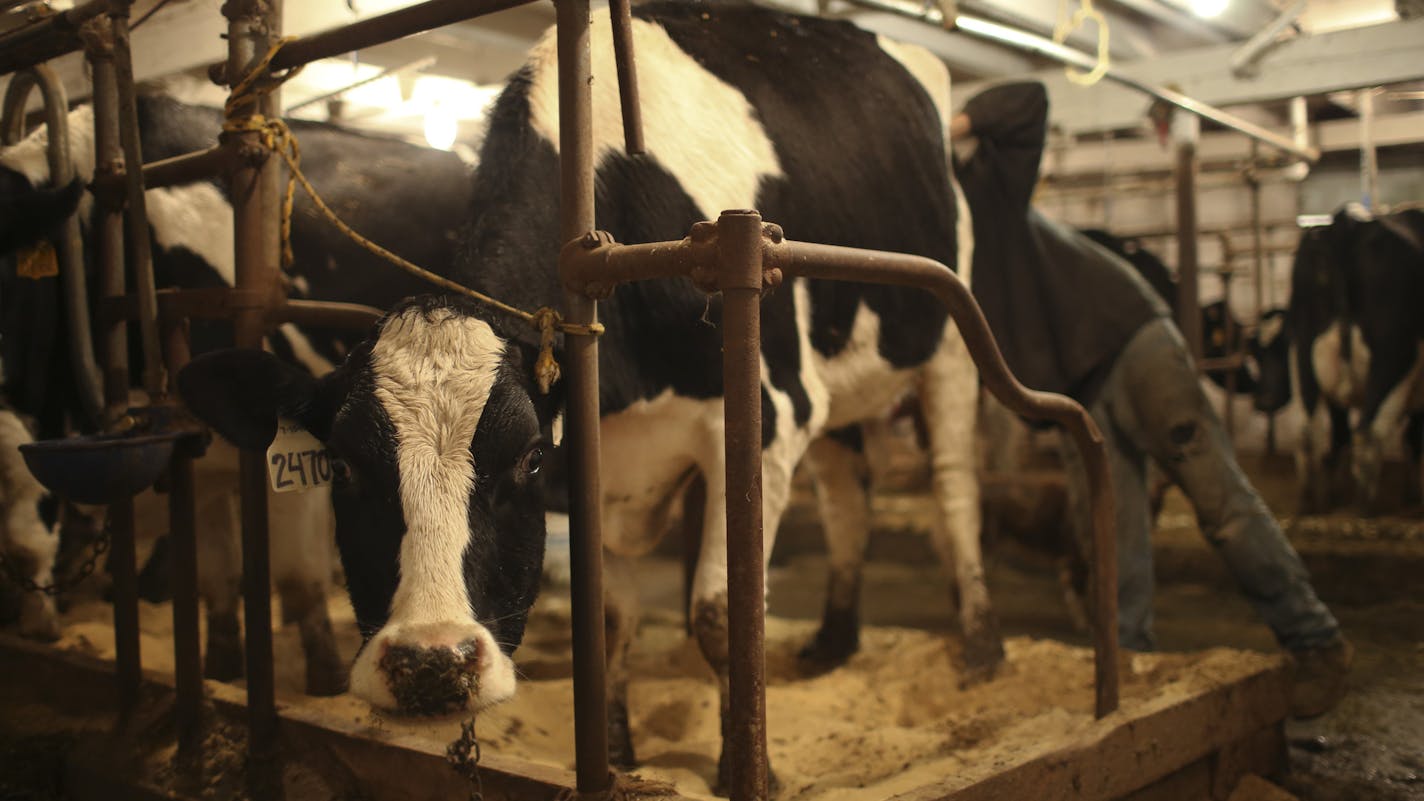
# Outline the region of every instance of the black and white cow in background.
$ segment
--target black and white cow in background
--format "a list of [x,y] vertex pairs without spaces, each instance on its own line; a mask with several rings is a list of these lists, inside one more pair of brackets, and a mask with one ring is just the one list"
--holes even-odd
[[[245,447],[265,448],[280,414],[298,419],[327,444],[340,476],[334,490],[338,541],[365,645],[352,671],[352,690],[379,706],[415,713],[477,708],[507,698],[515,686],[509,654],[518,644],[536,589],[544,532],[539,495],[540,436],[560,402],[532,389],[532,331],[466,302],[432,299],[399,306],[339,368],[319,381],[262,353],[232,351],[197,359],[178,379],[186,401],[221,433]],[[598,225],[626,243],[681,239],[693,224],[729,208],[757,208],[797,239],[921,254],[963,268],[970,263],[970,223],[948,168],[948,72],[926,52],[881,40],[849,24],[728,4],[649,3],[634,10],[649,156],[625,157],[607,25],[593,23],[594,103]],[[763,299],[763,465],[765,530],[770,537],[788,500],[792,470],[819,433],[878,414],[913,389],[924,399],[944,520],[941,550],[957,558],[968,638],[982,644],[989,612],[978,555],[978,494],[972,453],[977,380],[961,338],[935,298],[915,289],[795,280]],[[615,751],[624,764],[633,760],[626,720],[626,655],[636,622],[628,558],[649,550],[663,530],[667,509],[695,470],[708,482],[708,503],[693,595],[693,629],[726,694],[727,642],[720,299],[706,297],[685,279],[623,286],[601,306],[604,520]],[[540,41],[493,108],[476,175],[466,249],[446,273],[521,308],[558,305],[558,116],[553,34]],[[1001,658],[997,640],[977,651]]]
[[1262,379],[1255,403],[1263,411],[1282,408],[1292,396],[1298,399],[1307,423],[1296,452],[1303,511],[1323,511],[1351,496],[1368,510],[1377,507],[1384,447],[1403,433],[1413,476],[1409,488],[1416,502],[1424,492],[1420,485],[1420,458],[1424,448],[1424,275],[1424,211],[1411,210],[1375,217],[1352,206],[1336,213],[1330,225],[1303,230],[1292,271],[1292,295],[1284,325],[1268,339],[1262,334]]
[[[305,151],[305,169],[345,220],[408,258],[425,263],[449,263],[469,195],[468,168],[454,155],[312,123],[292,123]],[[314,694],[338,693],[346,684],[346,668],[336,651],[325,601],[332,574],[328,488],[269,495],[274,582],[281,596],[284,619],[299,623],[307,659],[307,688]],[[62,436],[76,406],[65,363],[57,278],[38,281],[8,277],[3,289],[7,395],[41,421],[42,437]],[[238,615],[240,555],[237,523],[236,450],[219,441],[199,463],[200,588],[208,615],[207,675],[229,680],[242,673]],[[146,192],[146,204],[154,245],[154,273],[159,286],[191,288],[231,285],[233,278],[233,214],[221,184],[205,181]],[[421,286],[350,242],[319,216],[306,197],[299,197],[293,224],[294,264],[289,274],[292,295],[385,306]],[[43,129],[0,155],[0,207],[15,214],[0,218],[0,239],[17,248],[45,235],[69,210],[78,201],[87,236],[91,201],[67,188],[49,188]],[[146,162],[210,146],[220,130],[220,111],[184,105],[162,95],[143,94],[139,99],[140,135]],[[317,376],[345,354],[343,339],[354,339],[352,332],[301,329],[287,323],[267,339],[272,350]],[[70,112],[71,154],[80,184],[93,179],[92,109],[85,105]],[[232,343],[229,329],[219,323],[194,321],[193,350],[199,353]],[[141,497],[137,510],[142,525],[163,528],[167,508],[149,493]],[[140,359],[135,331],[130,336],[135,364]],[[36,349],[37,340],[49,340],[50,348]]]

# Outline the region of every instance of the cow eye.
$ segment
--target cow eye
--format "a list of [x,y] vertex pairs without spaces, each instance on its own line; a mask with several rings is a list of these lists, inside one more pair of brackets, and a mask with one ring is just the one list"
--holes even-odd
[[334,483],[345,484],[349,482],[351,477],[351,469],[348,463],[339,458],[331,458],[331,466]]
[[528,476],[532,476],[538,473],[542,465],[543,455],[542,447],[536,446],[525,452],[521,458],[518,465],[518,471],[521,475]]

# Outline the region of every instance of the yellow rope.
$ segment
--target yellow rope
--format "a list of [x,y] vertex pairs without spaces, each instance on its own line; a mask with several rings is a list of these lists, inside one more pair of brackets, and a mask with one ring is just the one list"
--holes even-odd
[[1062,0],[1060,7],[1062,20],[1056,27],[1052,38],[1055,43],[1062,44],[1071,32],[1090,20],[1097,24],[1098,33],[1096,63],[1090,71],[1084,72],[1079,71],[1070,66],[1064,66],[1065,76],[1071,81],[1082,86],[1091,86],[1100,81],[1110,67],[1110,31],[1107,19],[1093,4],[1093,0],[1080,0],[1080,6],[1071,16],[1066,14],[1067,0]]
[[[299,142],[282,119],[268,119],[256,111],[256,100],[295,75],[300,68],[293,69],[261,86],[256,83],[281,47],[293,38],[289,37],[276,42],[248,75],[233,88],[226,105],[230,120],[222,128],[229,132],[255,132],[260,134],[263,146],[280,155],[288,166],[288,180],[283,200],[281,233],[283,266],[290,266],[293,260],[291,245],[291,223],[296,185],[300,185],[326,219],[360,247],[415,276],[445,289],[477,300],[526,321],[540,332],[540,351],[535,367],[535,375],[541,391],[547,394],[550,388],[558,379],[561,371],[553,355],[555,332],[580,335],[601,335],[605,330],[601,324],[580,324],[565,322],[557,310],[547,306],[530,313],[416,265],[361,235],[344,222],[322,199],[300,168],[301,153]],[[233,117],[237,107],[252,102],[251,110],[245,116]]]

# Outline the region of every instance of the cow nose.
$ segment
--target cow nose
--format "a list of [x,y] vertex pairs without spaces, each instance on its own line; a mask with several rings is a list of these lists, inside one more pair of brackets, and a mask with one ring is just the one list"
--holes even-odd
[[432,647],[404,644],[392,644],[387,647],[379,663],[379,667],[396,701],[398,710],[411,715],[439,715],[462,711],[467,708],[470,698],[478,694],[478,679],[487,657],[479,640],[472,638],[453,646]]

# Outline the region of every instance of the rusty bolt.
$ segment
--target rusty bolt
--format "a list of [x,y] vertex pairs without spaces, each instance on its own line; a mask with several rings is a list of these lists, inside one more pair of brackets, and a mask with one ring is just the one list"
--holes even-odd
[[693,224],[690,233],[691,240],[695,243],[705,243],[713,240],[717,233],[717,223],[710,221],[701,221]]
[[784,239],[784,234],[780,225],[773,223],[765,223],[763,226],[763,234],[767,237],[774,243],[780,244]]
[[764,289],[773,289],[779,287],[785,278],[781,269],[773,267],[764,271],[763,276],[763,283]]
[[217,63],[209,65],[207,72],[209,80],[213,83],[219,86],[227,86],[226,67],[226,63]]

